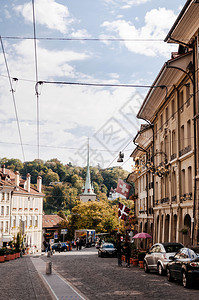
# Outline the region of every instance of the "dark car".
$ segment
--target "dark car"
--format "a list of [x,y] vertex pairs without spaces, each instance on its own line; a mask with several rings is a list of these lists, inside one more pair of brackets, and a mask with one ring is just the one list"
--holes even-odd
[[157,243],[152,246],[146,255],[144,259],[144,268],[145,272],[149,272],[150,270],[154,270],[158,271],[159,275],[163,275],[166,271],[166,269],[167,265],[170,260],[169,258],[170,256],[174,256],[178,250],[184,247],[181,243],[177,243],[173,242],[174,243],[167,242],[169,243]]
[[54,243],[52,246],[52,250],[55,251],[59,251],[63,252],[64,251],[68,251],[69,249],[69,245],[67,243],[63,242],[61,244],[61,249],[59,250],[58,244],[60,243]]
[[99,257],[103,257],[107,256],[108,257],[110,256],[115,257],[117,253],[117,251],[114,245],[115,244],[109,243],[104,243],[99,247],[98,251],[98,255]]
[[182,281],[183,286],[185,287],[189,287],[194,281],[199,280],[199,260],[198,249],[195,250],[195,251],[189,248],[182,248],[175,254],[176,255],[169,258],[173,261],[168,263],[167,268],[167,277],[168,281],[171,281],[175,279]]

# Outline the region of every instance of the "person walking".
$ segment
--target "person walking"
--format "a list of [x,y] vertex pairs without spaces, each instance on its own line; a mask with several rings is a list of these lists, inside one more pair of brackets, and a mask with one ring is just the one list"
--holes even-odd
[[59,252],[60,254],[61,250],[62,245],[60,241],[59,242],[57,246]]
[[122,266],[122,260],[121,260],[123,249],[121,241],[119,240],[116,247],[117,251],[118,265],[118,266]]
[[131,246],[129,241],[126,241],[124,247],[125,261],[125,266],[129,268],[130,268],[130,264],[131,250]]

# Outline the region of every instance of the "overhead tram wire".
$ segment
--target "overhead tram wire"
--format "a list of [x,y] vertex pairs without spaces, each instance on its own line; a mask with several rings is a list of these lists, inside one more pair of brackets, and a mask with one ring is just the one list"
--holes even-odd
[[[35,69],[35,74],[36,82],[38,82],[38,68],[37,51],[37,45],[36,30],[35,13],[35,11],[34,0],[32,0],[32,7],[33,25],[33,31],[34,39],[33,37],[34,43],[34,51]],[[39,161],[40,155],[40,151],[39,153],[40,147],[39,148],[40,141],[39,136],[40,138],[39,123],[39,96],[38,89],[36,89],[36,95],[37,101],[36,105],[37,117],[37,156]]]
[[30,40],[34,39],[38,40],[55,41],[97,41],[101,42],[105,41],[116,42],[164,42],[164,40],[162,39],[145,39],[127,38],[67,38],[47,37],[28,37],[10,36],[3,36],[2,38],[6,39],[21,40]]
[[14,92],[16,91],[14,91],[12,83],[10,74],[8,65],[5,53],[3,42],[1,36],[0,37],[2,50],[4,58],[6,68],[8,76],[10,86],[12,94],[12,96],[14,107],[15,113],[17,124],[18,131],[19,135],[20,143],[22,151],[22,154],[24,162],[25,162],[25,156],[23,147],[22,138],[20,127],[18,115],[17,110],[16,102]]

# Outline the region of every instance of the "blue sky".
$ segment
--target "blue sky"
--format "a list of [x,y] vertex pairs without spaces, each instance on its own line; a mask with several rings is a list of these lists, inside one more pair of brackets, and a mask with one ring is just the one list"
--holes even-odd
[[[21,147],[12,96],[10,89],[4,57],[1,48],[0,63],[0,101],[1,105],[0,114],[0,157],[17,158],[28,161],[38,158],[45,160],[57,158],[63,163],[71,162],[77,165],[85,166],[86,146],[88,137],[90,138],[91,156],[91,165],[100,164],[103,168],[115,165],[119,165],[115,159],[119,151],[123,151],[125,155],[123,167],[130,171],[132,163],[129,156],[134,147],[132,140],[139,128],[140,123],[136,120],[135,116],[148,90],[147,88],[128,88],[43,84],[39,100],[39,154],[38,150],[37,109],[35,91],[34,41],[30,39],[14,39],[10,37],[18,37],[29,38],[33,37],[32,1],[18,0],[9,1],[1,0],[0,17],[0,31],[11,78],[19,78],[14,94],[14,100],[16,104],[23,149]],[[165,61],[169,59],[172,51],[177,51],[176,46],[163,43],[164,39],[186,1],[178,0],[174,1],[152,0],[75,0],[71,1],[57,0],[35,0],[36,37],[51,38],[51,40],[37,39],[38,80],[45,81],[58,81],[109,84],[117,85],[122,84],[151,85]],[[137,41],[109,41],[104,39],[131,39]],[[78,40],[55,40],[59,38],[80,39]],[[101,39],[95,42],[82,39]]]

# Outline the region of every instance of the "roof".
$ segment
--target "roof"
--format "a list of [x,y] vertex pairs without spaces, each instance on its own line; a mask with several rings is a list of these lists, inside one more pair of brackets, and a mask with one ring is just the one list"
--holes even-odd
[[165,39],[166,42],[173,43],[179,43],[181,42],[185,44],[189,44],[193,41],[191,41],[192,38],[196,33],[198,29],[199,25],[198,17],[199,15],[199,0],[188,0],[181,11],[176,20]]
[[12,187],[13,187],[14,191],[14,195],[17,194],[32,195],[37,196],[44,196],[44,194],[39,192],[38,191],[37,189],[32,186],[30,186],[30,192],[27,191],[24,187],[25,180],[20,177],[19,178],[19,186],[16,186],[15,181],[15,172],[9,169],[4,168],[0,170],[0,180],[4,186],[6,185]]
[[[192,59],[192,50],[186,53],[178,56],[178,57],[168,60],[163,66],[155,80],[146,97],[145,98],[137,115],[138,118],[152,122],[161,106],[165,101],[168,94],[173,88],[173,86],[177,84],[184,74],[182,70],[186,70],[188,65]],[[180,66],[181,70],[178,69]]]
[[43,215],[42,218],[42,227],[45,228],[55,228],[59,227],[59,223],[64,220],[64,219],[57,215]]

